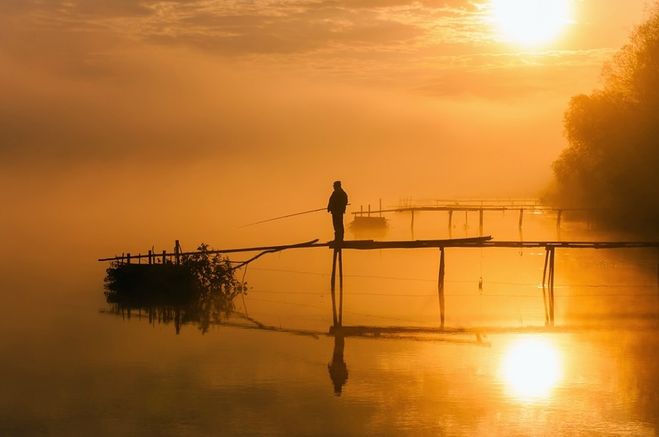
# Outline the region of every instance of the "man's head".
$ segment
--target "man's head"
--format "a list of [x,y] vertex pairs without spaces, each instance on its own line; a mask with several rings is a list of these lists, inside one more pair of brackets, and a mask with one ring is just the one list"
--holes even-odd
[[341,181],[335,181],[333,184],[334,189],[337,190],[335,189],[340,189],[341,187]]

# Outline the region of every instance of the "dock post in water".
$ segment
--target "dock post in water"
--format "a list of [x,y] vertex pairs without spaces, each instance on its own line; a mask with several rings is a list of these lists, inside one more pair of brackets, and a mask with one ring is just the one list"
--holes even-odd
[[126,262],[127,264],[131,264],[131,257],[130,253],[127,253],[126,256]]
[[563,210],[561,209],[558,210],[557,223],[557,229],[560,229],[561,225]]
[[452,227],[453,215],[453,211],[454,210],[450,209],[448,211],[448,223],[449,239],[452,235]]
[[484,211],[482,207],[479,211],[479,235],[481,236],[483,235],[484,221]]
[[180,258],[181,250],[179,240],[175,240],[175,262],[176,264],[180,264]]
[[525,209],[520,209],[519,217],[519,221],[518,226],[521,231],[523,223],[524,210]]
[[548,300],[546,286],[547,271],[549,262],[550,250],[549,248],[546,248],[546,252],[545,256],[542,281],[543,300],[545,316],[545,325],[549,325],[549,321]]
[[338,324],[341,328],[342,324],[343,304],[343,270],[342,255],[342,251],[340,248],[338,251],[339,275],[339,303],[338,320]]
[[334,248],[333,255],[332,269],[330,285],[331,285],[331,296],[332,306],[333,326],[336,327],[338,326],[337,310],[336,305],[335,284],[336,286],[336,273],[337,257],[340,249]]
[[444,291],[445,273],[445,247],[440,247],[440,260],[438,278],[438,294],[440,314],[440,320],[441,328],[444,328],[445,320],[445,295]]
[[555,248],[550,246],[549,265],[549,276],[548,280],[549,286],[549,313],[550,325],[554,327],[555,315],[555,296],[554,292],[555,276]]

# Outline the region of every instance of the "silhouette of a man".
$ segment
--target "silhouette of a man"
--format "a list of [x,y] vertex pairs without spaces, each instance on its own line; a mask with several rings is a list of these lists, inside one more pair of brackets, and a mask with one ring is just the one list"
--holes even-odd
[[345,191],[341,187],[341,181],[335,181],[333,185],[334,190],[329,199],[327,211],[331,213],[335,235],[335,241],[340,242],[344,240],[344,231],[343,218],[348,202],[348,197]]

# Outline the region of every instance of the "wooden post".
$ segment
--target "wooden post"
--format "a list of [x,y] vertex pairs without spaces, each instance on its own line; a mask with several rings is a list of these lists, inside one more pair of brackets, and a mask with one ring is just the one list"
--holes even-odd
[[444,328],[445,318],[445,297],[444,290],[445,268],[445,248],[440,246],[440,260],[438,278],[438,294],[440,314],[440,320],[441,328]]
[[560,229],[562,218],[562,216],[563,210],[561,209],[558,210],[557,223],[557,229]]
[[368,217],[372,216],[371,215],[371,206],[372,205],[368,204]]
[[151,265],[152,263],[152,250],[148,250],[148,264]]
[[518,226],[520,230],[521,228],[522,230],[523,221],[524,209],[520,209],[519,220]]
[[127,264],[130,264],[131,262],[131,257],[130,253],[128,253],[126,254]]
[[363,205],[360,205],[360,216],[363,216]]
[[137,260],[138,258],[138,264],[141,264],[141,253],[138,253]]
[[166,262],[166,250],[163,250],[162,255],[162,264],[165,264]]
[[657,291],[659,291],[659,246],[657,249]]
[[451,237],[452,233],[452,227],[453,215],[453,211],[454,210],[450,209],[448,211],[448,222],[449,238]]
[[483,235],[484,219],[484,212],[482,208],[479,211],[479,235],[481,236]]
[[547,296],[546,285],[547,270],[549,261],[550,249],[546,246],[546,253],[544,263],[543,275],[542,280],[543,301],[545,316],[545,324],[548,325],[549,323],[549,316]]
[[332,306],[333,324],[334,328],[338,326],[337,312],[336,305],[335,286],[336,280],[336,267],[337,261],[338,249],[335,248],[333,252],[333,258],[331,278],[331,294]]
[[550,322],[551,326],[554,326],[555,314],[555,298],[554,291],[555,269],[555,248],[551,246],[550,250],[549,271],[549,298]]
[[338,252],[339,274],[339,301],[338,322],[338,326],[342,326],[343,301],[343,270],[342,255],[342,251],[340,248]]
[[382,200],[380,197],[379,202],[379,212],[380,210],[379,216],[382,217]]
[[414,209],[411,209],[411,229],[413,233],[414,229],[415,213]]
[[175,240],[175,260],[176,264],[180,264],[180,254],[181,252],[180,247],[179,240]]

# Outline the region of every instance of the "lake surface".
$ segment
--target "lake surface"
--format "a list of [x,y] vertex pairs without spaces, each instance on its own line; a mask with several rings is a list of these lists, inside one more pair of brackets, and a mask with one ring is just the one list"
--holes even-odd
[[[283,332],[261,330],[243,319],[229,319],[231,325],[213,326],[205,334],[195,324],[183,325],[178,335],[173,324],[153,322],[133,312],[130,318],[112,313],[103,296],[104,266],[94,261],[110,246],[116,252],[150,248],[128,247],[130,241],[114,241],[101,247],[80,239],[68,256],[53,260],[62,245],[54,240],[41,255],[18,250],[16,256],[2,261],[2,297],[4,313],[0,332],[2,388],[0,396],[0,435],[595,435],[655,436],[659,427],[659,294],[657,290],[657,252],[650,250],[557,250],[556,264],[556,329],[530,333],[517,329],[545,326],[541,289],[544,250],[494,249],[446,249],[447,327],[492,328],[488,334],[382,336],[378,338],[336,338],[325,335],[331,323],[329,284],[331,252],[326,249],[299,250],[266,256],[250,266],[245,276],[250,288],[245,301],[236,304],[252,318]],[[345,325],[438,327],[437,288],[438,254],[436,250],[345,252]],[[569,239],[590,240],[620,239],[575,222],[564,222],[558,234],[554,216],[526,216],[523,236],[517,230],[517,214],[486,213],[485,232],[503,240]],[[445,213],[417,215],[412,237],[409,215],[392,215],[386,239],[443,238],[449,236]],[[263,230],[275,244],[309,240],[309,228],[328,230],[329,220],[323,216],[304,223],[273,224]],[[454,216],[452,237],[477,235],[478,216]],[[234,238],[248,245],[262,240],[243,231]],[[216,247],[241,243],[208,240]]]

